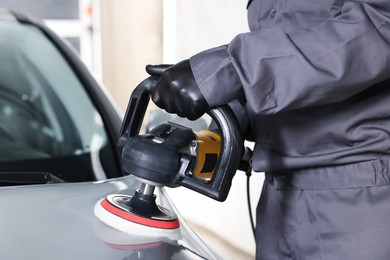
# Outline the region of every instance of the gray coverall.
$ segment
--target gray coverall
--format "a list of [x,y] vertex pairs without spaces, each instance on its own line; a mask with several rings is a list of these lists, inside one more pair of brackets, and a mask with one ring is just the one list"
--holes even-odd
[[201,52],[190,58],[191,67],[200,88],[210,107],[230,103],[241,121],[244,132],[247,119],[250,126],[250,134],[255,142],[253,161],[253,170],[266,172],[266,180],[257,210],[256,245],[256,259],[321,259],[390,260],[390,49],[390,0],[253,0],[248,3],[248,17],[250,32],[238,35],[229,44]]

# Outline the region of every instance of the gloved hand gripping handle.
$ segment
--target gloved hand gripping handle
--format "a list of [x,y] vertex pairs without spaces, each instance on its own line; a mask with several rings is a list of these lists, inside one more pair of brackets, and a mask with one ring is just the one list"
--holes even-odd
[[[175,181],[180,185],[191,189],[202,194],[219,201],[223,201],[226,199],[231,187],[231,182],[240,163],[243,151],[243,140],[237,120],[233,112],[228,105],[208,109],[207,113],[216,123],[222,135],[222,141],[221,154],[213,177],[209,182],[187,173],[178,172]],[[158,76],[151,76],[140,83],[133,92],[129,102],[125,117],[122,126],[118,143],[118,148],[122,151],[125,144],[128,139],[138,134],[142,124],[150,98],[151,93],[159,78]]]

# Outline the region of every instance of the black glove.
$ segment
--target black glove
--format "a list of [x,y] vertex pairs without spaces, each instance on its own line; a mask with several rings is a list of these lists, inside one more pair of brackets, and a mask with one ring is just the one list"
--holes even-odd
[[155,104],[170,113],[175,113],[182,117],[186,117],[191,120],[195,120],[202,116],[209,107],[196,82],[190,66],[189,60],[185,60],[174,65],[146,65],[146,71],[151,75],[161,75],[161,76],[152,93],[152,99]]

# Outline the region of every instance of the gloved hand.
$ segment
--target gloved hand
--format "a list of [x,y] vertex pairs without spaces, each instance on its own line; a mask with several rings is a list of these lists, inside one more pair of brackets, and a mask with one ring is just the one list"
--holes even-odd
[[173,65],[146,65],[146,71],[151,75],[161,75],[161,76],[152,93],[152,100],[156,105],[170,113],[175,113],[182,117],[186,117],[191,120],[195,120],[202,116],[209,107],[197,84],[190,66],[189,60],[185,60]]

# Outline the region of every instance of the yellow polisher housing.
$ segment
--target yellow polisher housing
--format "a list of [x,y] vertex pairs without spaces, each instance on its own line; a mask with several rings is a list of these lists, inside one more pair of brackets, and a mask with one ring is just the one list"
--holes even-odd
[[221,150],[221,136],[217,133],[212,131],[206,130],[202,130],[199,132],[195,133],[196,137],[196,141],[198,145],[197,148],[197,159],[196,166],[194,170],[194,175],[198,177],[203,179],[210,180],[213,176],[216,167],[218,162]]

